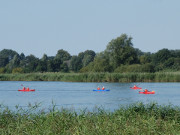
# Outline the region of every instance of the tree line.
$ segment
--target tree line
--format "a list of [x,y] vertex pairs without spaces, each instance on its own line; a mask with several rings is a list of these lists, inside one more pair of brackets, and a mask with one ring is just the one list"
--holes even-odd
[[133,47],[132,38],[126,34],[122,34],[122,35],[116,38],[111,40],[107,45],[105,50],[99,53],[96,53],[92,50],[87,50],[76,55],[71,56],[68,52],[62,49],[58,50],[56,56],[47,56],[45,53],[42,58],[38,58],[31,54],[32,55],[25,56],[24,53],[19,54],[15,51],[10,49],[4,49],[0,51],[0,73],[20,73],[43,72],[117,72],[121,73],[128,72],[148,72],[171,71],[180,71],[180,50],[169,50],[164,48],[160,50],[155,53],[145,52]]

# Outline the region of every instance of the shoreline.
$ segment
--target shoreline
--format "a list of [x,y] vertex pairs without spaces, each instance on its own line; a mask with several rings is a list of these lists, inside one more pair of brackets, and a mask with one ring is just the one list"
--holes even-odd
[[180,72],[166,72],[146,73],[62,73],[56,72],[58,73],[51,72],[45,73],[28,73],[8,74],[0,74],[0,81],[55,81],[74,82],[180,82]]

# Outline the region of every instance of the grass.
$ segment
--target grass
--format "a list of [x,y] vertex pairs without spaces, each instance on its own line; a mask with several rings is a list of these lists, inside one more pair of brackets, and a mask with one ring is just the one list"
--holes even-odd
[[0,74],[0,81],[57,81],[76,82],[180,82],[180,72],[167,72],[147,73],[62,73],[56,72],[58,73],[36,73],[16,74]]
[[84,110],[78,113],[74,111],[70,110],[64,109],[59,110],[54,107],[48,112],[40,111],[35,111],[37,109],[36,107],[32,107],[26,110],[19,108],[15,111],[11,111],[7,108],[1,108],[0,113],[0,135],[12,134],[10,135],[41,134],[46,135],[53,134],[57,134],[64,135],[62,134],[87,135],[100,135],[121,134],[125,135],[143,134],[154,134],[152,135],[161,134],[165,135],[174,134],[180,134],[180,107],[174,107],[170,105],[166,106],[160,106],[155,103],[145,104],[141,103],[137,103],[125,107],[121,107],[113,112],[108,112],[100,108],[96,108],[93,112],[91,112]]

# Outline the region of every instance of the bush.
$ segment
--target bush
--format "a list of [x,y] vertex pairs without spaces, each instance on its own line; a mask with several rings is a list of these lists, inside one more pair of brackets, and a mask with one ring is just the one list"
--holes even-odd
[[7,72],[6,71],[6,69],[2,67],[1,69],[0,67],[0,74]]
[[117,68],[116,68],[114,72],[122,73],[127,72],[138,72],[139,73],[146,72],[151,73],[149,72],[154,72],[154,66],[153,65],[148,63],[148,64],[139,65],[141,64],[126,65],[122,65]]
[[12,73],[24,73],[23,69],[21,68],[14,68],[12,71]]

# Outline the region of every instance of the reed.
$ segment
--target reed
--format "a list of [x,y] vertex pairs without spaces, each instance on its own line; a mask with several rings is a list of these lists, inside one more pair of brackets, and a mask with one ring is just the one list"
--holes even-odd
[[142,103],[137,103],[124,107],[122,106],[118,109],[112,112],[107,111],[101,108],[96,108],[91,112],[85,109],[78,112],[72,110],[64,109],[58,109],[54,106],[51,110],[47,112],[39,110],[40,111],[36,111],[37,108],[33,106],[26,110],[19,108],[13,112],[7,108],[0,108],[0,134],[4,135],[6,134],[10,134],[14,135],[19,134],[73,134],[77,135],[96,134],[100,135],[119,134],[124,134],[122,135],[131,134],[180,134],[180,107],[173,107],[172,105],[162,106],[155,103],[144,104]]
[[96,73],[92,72],[88,73],[58,73],[60,72],[53,73],[49,72],[51,73],[39,73],[13,74],[0,74],[0,81],[57,81],[76,82],[180,82],[180,72],[166,72],[146,73],[102,73]]

